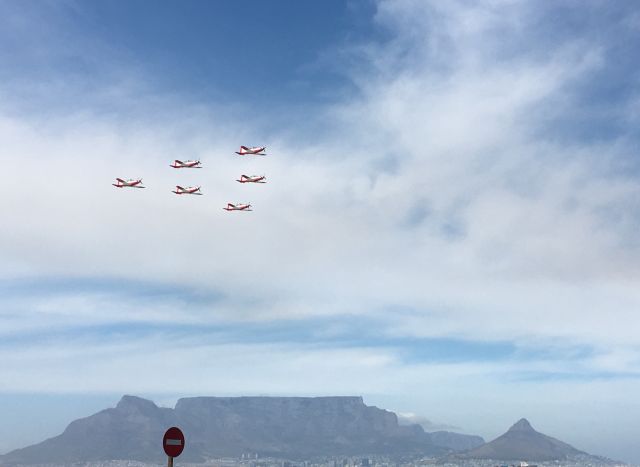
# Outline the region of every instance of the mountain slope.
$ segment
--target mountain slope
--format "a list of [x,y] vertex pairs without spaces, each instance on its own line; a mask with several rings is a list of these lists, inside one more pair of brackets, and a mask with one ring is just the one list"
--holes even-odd
[[428,433],[432,441],[435,445],[451,449],[453,451],[464,451],[478,447],[484,444],[484,440],[482,437],[474,435],[462,435],[457,433],[446,431],[437,431]]
[[62,434],[35,445],[10,452],[0,458],[3,464],[32,464],[39,463],[87,461],[119,458],[118,453],[124,453],[131,459],[143,459],[154,453],[149,459],[161,459],[162,457],[157,451],[166,428],[175,424],[175,418],[172,409],[159,408],[150,401],[132,396],[124,396],[115,408],[106,409],[91,416],[73,421]]

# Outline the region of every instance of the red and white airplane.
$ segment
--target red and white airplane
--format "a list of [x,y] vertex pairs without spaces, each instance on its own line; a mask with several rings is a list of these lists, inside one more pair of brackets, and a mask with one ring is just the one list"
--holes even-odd
[[258,155],[263,156],[267,154],[263,152],[266,150],[266,147],[252,147],[240,146],[240,150],[236,152],[236,154],[241,155]]
[[239,177],[241,178],[236,180],[236,181],[242,183],[266,183],[266,176],[262,175],[263,176],[258,176],[254,175],[250,176],[244,174]]
[[203,195],[200,191],[201,186],[195,187],[187,187],[185,188],[180,186],[176,186],[176,190],[172,190],[172,192],[178,195],[188,194],[191,195]]
[[252,211],[251,208],[250,210],[251,206],[250,204],[237,204],[229,203],[228,202],[227,207],[223,208],[224,210],[231,211]]
[[175,160],[173,164],[169,164],[171,165],[169,166],[177,169],[182,168],[202,168],[201,163],[199,160],[189,160],[185,161]]
[[145,188],[142,184],[142,179],[127,179],[125,180],[121,178],[116,178],[116,183],[112,184],[114,186],[120,188],[128,187],[131,188]]

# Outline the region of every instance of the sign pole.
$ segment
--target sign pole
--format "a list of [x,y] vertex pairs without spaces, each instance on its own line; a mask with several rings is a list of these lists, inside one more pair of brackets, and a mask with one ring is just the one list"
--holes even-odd
[[174,458],[170,456],[168,456],[168,467],[173,467],[173,460]]

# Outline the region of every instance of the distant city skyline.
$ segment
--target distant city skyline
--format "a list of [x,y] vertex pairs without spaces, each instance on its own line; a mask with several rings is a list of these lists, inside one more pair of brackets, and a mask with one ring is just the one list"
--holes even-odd
[[[362,395],[367,403],[490,439],[524,416],[538,429],[591,453],[640,464],[640,371],[640,286],[640,190],[638,49],[640,45],[640,6],[635,2],[482,0],[477,2],[404,0],[253,1],[63,1],[57,2],[0,2],[0,385],[0,453],[54,436],[71,420],[115,404],[124,393],[138,395],[167,406],[188,395]],[[144,178],[145,190],[118,189],[111,185],[116,177]],[[234,154],[240,145],[267,145],[266,157],[250,158]],[[201,159],[202,170],[176,170],[167,166],[176,159]],[[202,186],[202,196],[175,196],[175,185]],[[268,176],[264,186],[235,182],[242,173]],[[227,202],[251,202],[253,212],[224,212]]]

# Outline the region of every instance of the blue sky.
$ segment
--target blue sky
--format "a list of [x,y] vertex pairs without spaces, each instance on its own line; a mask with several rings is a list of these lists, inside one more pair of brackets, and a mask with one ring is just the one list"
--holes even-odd
[[[490,439],[524,416],[538,429],[590,452],[638,463],[640,346],[637,340],[640,272],[638,155],[640,10],[635,2],[419,1],[244,1],[206,2],[6,2],[0,5],[0,174],[2,184],[0,246],[0,406],[7,414],[0,452],[57,435],[70,420],[114,404],[124,393],[146,396],[166,406],[187,395],[364,395],[365,402],[396,411]],[[241,144],[266,144],[270,156],[257,160],[239,159],[232,153]],[[178,175],[166,166],[175,158],[201,158],[205,169]],[[177,183],[202,185],[205,197],[179,200],[168,191]],[[109,183],[121,177],[143,177],[149,188],[132,192],[116,191]],[[268,175],[268,185],[242,187],[232,180],[247,172]],[[234,216],[219,209],[229,201],[254,203],[251,215]]]

